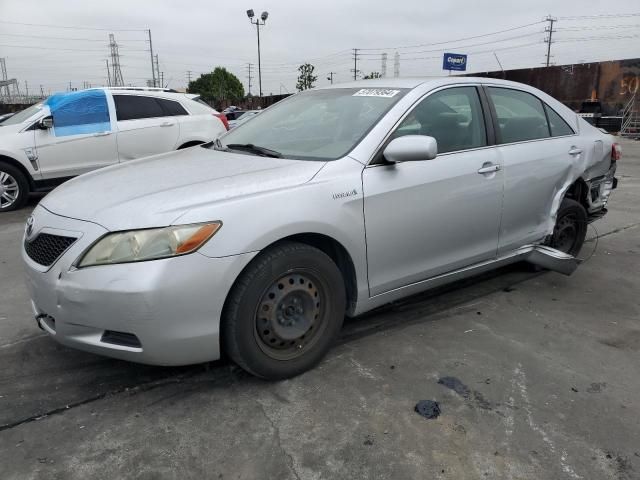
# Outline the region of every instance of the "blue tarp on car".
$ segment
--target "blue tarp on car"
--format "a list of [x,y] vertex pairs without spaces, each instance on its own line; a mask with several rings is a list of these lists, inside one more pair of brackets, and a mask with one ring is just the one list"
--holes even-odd
[[77,135],[111,131],[111,126],[106,95],[103,90],[86,90],[78,92],[60,93],[50,96],[43,104],[49,107],[54,123],[54,136],[62,136]]

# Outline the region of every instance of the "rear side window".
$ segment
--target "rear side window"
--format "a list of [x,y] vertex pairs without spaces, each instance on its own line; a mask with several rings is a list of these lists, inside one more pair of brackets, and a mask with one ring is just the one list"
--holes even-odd
[[109,112],[105,93],[101,90],[88,90],[84,91],[53,95],[45,101],[53,117],[54,125],[53,132],[55,136],[63,136],[107,132],[111,130]]
[[500,143],[511,143],[546,138],[551,135],[542,102],[536,97],[526,92],[504,88],[490,87],[489,91],[496,111],[499,128]]
[[477,92],[475,87],[454,87],[431,94],[419,103],[402,122],[394,133],[393,138],[408,135],[422,135],[431,136],[436,139],[439,153],[443,153],[486,146],[487,142],[483,113]]
[[155,98],[160,104],[166,116],[175,116],[188,115],[188,112],[182,106],[179,102],[160,98]]
[[572,135],[575,133],[573,130],[561,116],[555,112],[552,108],[545,104],[545,108],[550,126],[551,134],[554,137],[568,135]]
[[153,97],[130,95],[114,95],[114,99],[116,108],[117,121],[150,118],[166,116],[160,104]]

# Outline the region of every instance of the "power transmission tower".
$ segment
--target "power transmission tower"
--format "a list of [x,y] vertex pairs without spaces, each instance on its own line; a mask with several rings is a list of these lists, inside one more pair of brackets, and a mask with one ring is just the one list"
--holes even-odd
[[194,73],[190,70],[189,69],[186,73],[187,81],[187,89],[192,80],[192,73]]
[[350,71],[353,72],[353,79],[356,80],[359,73],[360,73],[357,67],[357,62],[359,58],[358,55],[358,50],[360,49],[354,48],[353,51],[354,68]]
[[109,68],[109,63],[108,59],[104,60],[106,61],[107,77],[107,82],[109,87],[111,87],[112,86],[110,69]]
[[247,74],[248,82],[248,95],[251,96],[252,78],[252,63],[248,63],[247,66],[248,76]]
[[550,24],[544,29],[548,34],[544,41],[547,43],[546,67],[550,67],[551,50],[551,46],[553,42],[552,39],[554,22],[558,19],[549,15],[544,19]]
[[162,70],[160,73],[159,71],[160,84],[160,88],[164,88],[164,73]]
[[0,81],[2,81],[2,87],[0,90],[0,96],[4,96],[8,98],[10,95],[7,72],[5,58],[0,58]]
[[333,71],[329,72],[327,79],[330,80],[330,83],[333,84],[333,76],[337,73],[336,72],[331,72]]
[[395,78],[399,77],[400,73],[400,54],[396,51],[394,55],[394,76]]
[[381,59],[381,77],[384,78],[386,77],[387,73],[387,53],[383,53]]
[[110,46],[111,63],[112,75],[112,85],[117,87],[120,86],[124,86],[123,76],[121,71],[118,47],[113,34],[109,34]]

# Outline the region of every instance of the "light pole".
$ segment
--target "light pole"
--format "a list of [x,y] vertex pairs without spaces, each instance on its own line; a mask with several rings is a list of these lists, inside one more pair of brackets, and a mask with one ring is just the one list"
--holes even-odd
[[261,69],[260,46],[260,26],[264,26],[268,17],[268,12],[264,11],[259,18],[254,20],[254,12],[251,8],[246,12],[251,23],[256,25],[257,31],[258,53],[258,62],[259,84],[259,96],[262,97],[261,78]]

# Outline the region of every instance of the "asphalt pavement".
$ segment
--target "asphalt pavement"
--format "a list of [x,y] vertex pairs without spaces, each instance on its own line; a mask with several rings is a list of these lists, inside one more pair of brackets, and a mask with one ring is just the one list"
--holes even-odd
[[[0,479],[328,479],[640,479],[640,181],[640,142],[625,141],[618,173],[619,187],[611,197],[608,215],[594,224],[581,254],[586,260],[571,277],[513,266],[400,302],[346,323],[341,340],[319,367],[295,379],[272,383],[257,380],[225,361],[179,368],[150,367],[108,359],[59,346],[36,327],[30,310],[19,257],[24,222],[38,199],[33,199],[27,208],[0,216]],[[438,401],[439,417],[427,420],[413,410],[420,400]]]

